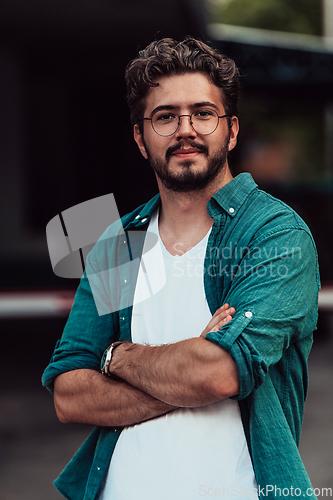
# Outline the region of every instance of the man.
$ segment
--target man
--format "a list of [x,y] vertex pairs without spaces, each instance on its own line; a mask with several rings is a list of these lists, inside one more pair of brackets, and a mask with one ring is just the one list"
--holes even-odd
[[[150,44],[127,68],[128,99],[136,144],[156,173],[159,195],[109,228],[91,253],[65,331],[42,380],[54,393],[56,412],[61,421],[89,423],[97,426],[55,483],[66,498],[84,500],[161,499],[192,500],[206,496],[237,496],[245,498],[307,496],[314,498],[311,485],[297,450],[307,387],[307,360],[317,319],[318,270],[315,246],[307,226],[289,207],[258,189],[248,173],[232,178],[228,163],[228,154],[236,145],[238,130],[237,105],[239,82],[235,63],[201,42],[188,36],[182,43],[167,38]],[[122,248],[131,249],[131,262],[136,263],[128,273]],[[156,244],[148,246],[145,233],[155,236]]]

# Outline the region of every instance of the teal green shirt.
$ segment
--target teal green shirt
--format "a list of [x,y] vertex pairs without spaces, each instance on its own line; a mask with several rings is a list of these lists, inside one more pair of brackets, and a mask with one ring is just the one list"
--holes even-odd
[[[313,340],[312,334],[316,326],[319,279],[316,249],[309,229],[299,216],[288,206],[259,189],[249,174],[241,174],[226,185],[212,197],[207,206],[209,214],[214,220],[207,247],[205,262],[204,284],[207,301],[212,314],[222,305],[227,302],[236,309],[233,320],[217,332],[207,334],[206,338],[230,352],[238,367],[240,392],[233,398],[238,400],[247,441],[261,498],[288,498],[298,496],[316,498],[312,494],[311,485],[298,451],[305,399],[307,390],[307,360]],[[75,301],[61,340],[57,344],[51,360],[43,375],[43,384],[51,390],[56,376],[67,371],[83,368],[98,370],[106,347],[114,340],[131,340],[132,297],[134,292],[138,266],[131,268],[131,280],[123,279],[128,261],[138,262],[145,234],[151,215],[159,203],[159,195],[149,202],[123,218],[119,224],[111,226],[89,255],[87,268],[100,279],[100,293],[99,302],[105,304],[105,314],[98,314],[86,272],[76,293]],[[91,500],[95,499],[108,467],[116,443],[122,428],[96,427],[55,482],[56,487],[69,500]],[[119,270],[117,280],[114,273],[100,272],[117,266]],[[120,248],[128,248],[129,254],[124,253]],[[194,337],[201,332],[193,332]]]

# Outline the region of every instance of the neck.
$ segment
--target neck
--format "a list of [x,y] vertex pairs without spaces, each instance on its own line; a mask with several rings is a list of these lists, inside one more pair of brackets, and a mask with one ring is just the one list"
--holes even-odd
[[185,251],[194,246],[205,236],[212,225],[213,220],[209,215],[207,209],[207,204],[213,195],[226,184],[233,179],[227,164],[225,168],[214,181],[203,190],[184,193],[171,191],[164,186],[157,177],[157,180],[161,197],[161,206],[159,222],[159,227],[160,235],[164,244],[171,254],[176,254],[173,250],[176,245],[181,245]]

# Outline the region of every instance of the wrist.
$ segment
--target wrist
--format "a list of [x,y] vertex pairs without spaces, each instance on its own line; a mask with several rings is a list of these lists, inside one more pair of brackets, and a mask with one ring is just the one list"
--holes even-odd
[[103,366],[101,370],[103,374],[108,376],[112,376],[111,368],[111,364],[114,354],[115,349],[120,346],[124,342],[122,341],[115,341],[117,342],[113,342],[108,348],[107,347],[105,360]]
[[[118,346],[116,348],[112,354],[112,358],[110,362],[109,369],[110,376],[113,376],[121,378],[124,380],[128,381],[128,377],[130,373],[134,372],[138,364],[138,358],[142,352],[143,346],[128,341],[124,341]],[[141,363],[139,361],[139,366]]]

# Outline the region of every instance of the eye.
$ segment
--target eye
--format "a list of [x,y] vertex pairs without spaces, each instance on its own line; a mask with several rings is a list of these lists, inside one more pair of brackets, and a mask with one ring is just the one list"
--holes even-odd
[[196,119],[200,119],[204,120],[205,119],[209,119],[216,116],[216,113],[212,110],[207,109],[203,109],[195,112],[193,114]]
[[156,114],[154,117],[154,122],[168,123],[177,119],[177,117],[175,114],[171,113],[162,113],[160,114]]

